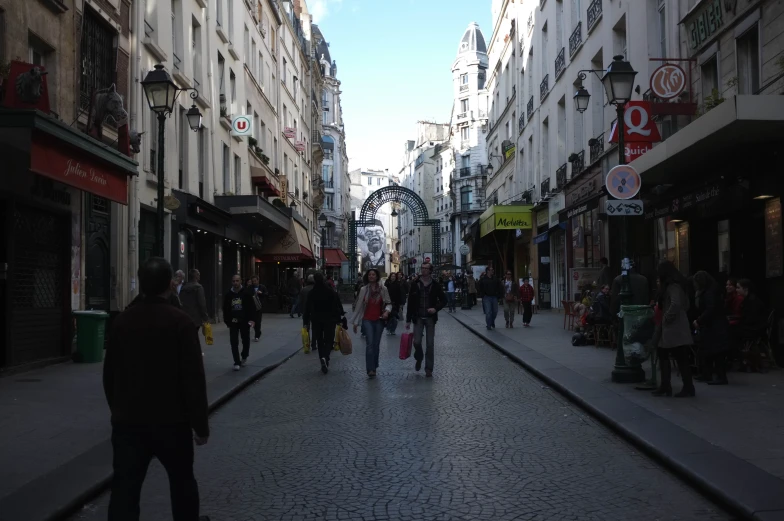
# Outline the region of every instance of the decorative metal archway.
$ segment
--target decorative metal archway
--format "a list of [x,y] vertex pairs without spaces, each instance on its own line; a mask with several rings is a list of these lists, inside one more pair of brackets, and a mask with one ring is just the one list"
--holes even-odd
[[384,204],[392,202],[404,204],[413,214],[414,226],[430,226],[432,231],[431,249],[433,257],[431,261],[434,266],[440,265],[440,250],[441,246],[440,239],[440,221],[436,219],[430,219],[428,211],[422,199],[413,191],[404,187],[395,185],[382,188],[372,193],[365,201],[360,211],[359,217],[353,216],[349,222],[350,280],[355,283],[358,274],[357,249],[357,229],[373,225],[376,213]]

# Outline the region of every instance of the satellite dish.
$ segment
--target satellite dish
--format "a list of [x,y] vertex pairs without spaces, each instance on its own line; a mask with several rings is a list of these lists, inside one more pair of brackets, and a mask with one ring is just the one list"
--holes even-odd
[[180,202],[177,198],[172,195],[168,195],[164,197],[164,208],[171,211],[177,210],[180,206]]

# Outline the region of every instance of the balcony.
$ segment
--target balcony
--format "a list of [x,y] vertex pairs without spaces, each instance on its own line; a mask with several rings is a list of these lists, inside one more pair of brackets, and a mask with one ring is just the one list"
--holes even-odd
[[557,80],[563,72],[565,68],[565,48],[562,47],[557,56],[555,60],[555,78],[557,82]]
[[577,26],[570,36],[569,41],[570,59],[579,49],[583,43],[581,30],[582,28],[582,22],[578,22]]
[[464,85],[460,85],[459,92],[465,92],[469,90],[469,85],[465,84]]
[[480,166],[468,167],[462,167],[457,169],[458,176],[461,178],[465,178],[473,176],[481,176],[486,175],[485,166],[479,165]]
[[521,114],[518,119],[519,134],[522,134],[525,126],[526,120],[525,115]]
[[527,104],[526,114],[528,121],[532,118],[534,110],[534,98],[532,95]]
[[587,28],[589,34],[601,18],[602,16],[602,0],[593,0],[589,5],[587,12]]
[[556,171],[556,188],[561,191],[565,186],[567,182],[567,163],[562,164]]
[[549,177],[545,179],[541,182],[540,189],[540,195],[543,199],[547,197],[550,191],[550,179]]
[[457,116],[456,116],[458,120],[466,119],[467,117],[467,112],[464,112],[457,114]]
[[326,189],[334,189],[334,181],[332,180],[326,181],[328,180],[324,180],[323,182],[325,190]]
[[322,135],[320,131],[318,130],[312,130],[311,137],[312,135],[312,143],[315,145],[321,146],[320,145],[322,141]]
[[540,84],[540,102],[541,102],[546,98],[549,93],[549,74],[548,74],[546,75],[545,75],[541,83]]
[[531,30],[532,31],[534,23],[533,12],[533,10],[529,15],[527,22],[527,28],[530,35]]
[[581,173],[585,168],[584,149],[578,153],[573,153],[569,159],[572,164],[572,173],[571,178],[573,179]]
[[602,155],[604,151],[604,132],[595,138],[589,140],[590,160],[591,164],[597,161]]

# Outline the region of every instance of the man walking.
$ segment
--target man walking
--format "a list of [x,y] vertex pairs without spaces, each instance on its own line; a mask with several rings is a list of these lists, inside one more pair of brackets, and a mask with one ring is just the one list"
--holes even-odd
[[[246,365],[250,347],[250,328],[254,326],[255,306],[251,294],[243,289],[241,276],[237,274],[232,277],[232,288],[224,295],[223,310],[224,322],[230,330],[230,342],[234,364],[233,369],[238,372],[241,367]],[[239,340],[241,336],[243,347],[241,357],[239,351]]]
[[516,304],[519,291],[518,283],[514,281],[512,271],[507,270],[503,283],[504,287],[503,308],[507,328],[513,328],[514,319],[516,312]]
[[[438,313],[446,304],[446,298],[442,286],[432,279],[432,263],[423,263],[420,268],[421,272],[419,279],[411,285],[407,310],[406,330],[410,329],[411,321],[415,322],[414,335],[414,343],[415,352],[414,356],[416,361],[415,370],[420,371],[424,357],[426,377],[432,377],[434,366],[434,349],[435,327],[438,320]],[[426,336],[426,350],[423,355],[422,342],[423,332]]]
[[[306,279],[306,283],[299,296],[301,305],[300,309],[304,314],[307,307],[308,300],[314,286],[315,280],[314,274],[309,274]],[[310,338],[312,350],[317,350],[317,339],[311,330]],[[304,327],[309,329],[307,322],[304,322]]]
[[[252,284],[249,289],[252,295],[258,298],[259,302],[263,305],[268,296],[268,289],[262,284],[260,284],[258,276],[253,276],[251,280]],[[254,342],[258,342],[261,334],[262,309],[256,309],[254,317]],[[254,308],[256,307],[255,300],[254,301]]]
[[490,266],[486,271],[486,276],[480,277],[479,286],[479,294],[483,304],[483,309],[486,319],[486,330],[495,329],[495,321],[498,313],[499,299],[504,295],[504,288],[502,283],[494,275],[494,269]]
[[204,289],[200,282],[200,272],[196,268],[189,271],[189,282],[183,284],[179,293],[182,308],[190,318],[198,331],[201,327],[209,318],[206,305],[206,299]]
[[520,288],[520,298],[523,308],[523,325],[525,328],[530,327],[530,323],[532,316],[532,304],[534,297],[534,290],[528,277],[523,279],[523,284]]
[[199,517],[199,493],[193,470],[194,453],[193,444],[204,445],[209,437],[206,384],[200,344],[194,323],[185,312],[169,304],[168,298],[172,290],[172,267],[164,258],[151,258],[141,266],[138,273],[141,291],[146,297],[114,319],[109,337],[103,372],[103,386],[111,413],[113,458],[113,472],[111,496],[108,511],[108,521],[138,521],[140,516],[140,494],[150,461],[155,456],[164,467],[169,477],[173,521],[209,521],[205,516]]
[[317,345],[322,373],[327,374],[329,366],[331,353],[337,324],[340,323],[343,307],[338,294],[326,283],[322,273],[318,272],[309,276],[310,288],[308,298],[304,299],[303,312],[303,326],[312,328],[312,339]]

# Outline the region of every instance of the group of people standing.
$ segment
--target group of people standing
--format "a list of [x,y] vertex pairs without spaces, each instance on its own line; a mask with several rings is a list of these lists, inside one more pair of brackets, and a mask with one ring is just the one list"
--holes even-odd
[[481,298],[486,321],[486,330],[495,329],[495,323],[500,306],[503,310],[506,328],[513,328],[519,304],[522,304],[522,315],[523,327],[530,327],[533,311],[534,291],[528,278],[522,279],[522,285],[515,281],[511,270],[506,270],[503,280],[496,278],[494,268],[490,267],[479,276],[478,293]]

